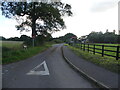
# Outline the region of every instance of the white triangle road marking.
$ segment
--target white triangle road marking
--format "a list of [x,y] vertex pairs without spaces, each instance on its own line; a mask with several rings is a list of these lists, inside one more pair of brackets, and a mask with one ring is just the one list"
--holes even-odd
[[[42,63],[38,65],[34,68],[31,70],[29,70],[31,71],[26,74],[28,75],[49,75],[50,74],[46,63],[44,60]],[[45,70],[46,71],[34,71],[43,65]]]

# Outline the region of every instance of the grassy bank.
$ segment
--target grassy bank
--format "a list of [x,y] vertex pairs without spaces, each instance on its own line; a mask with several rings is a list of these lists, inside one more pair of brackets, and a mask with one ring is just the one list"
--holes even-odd
[[31,57],[37,54],[38,53],[39,53],[45,50],[50,47],[52,46],[50,45],[54,44],[49,42],[50,43],[46,43],[38,47],[28,47],[26,50],[22,48],[21,44],[23,43],[20,42],[16,43],[18,42],[13,42],[10,44],[11,43],[6,44],[4,44],[8,42],[3,42],[2,51],[2,64],[6,64],[10,63],[15,62],[26,59],[27,58]]
[[104,56],[106,57],[101,57],[103,56],[96,54],[98,55],[94,55],[94,54],[83,51],[78,48],[73,47],[68,45],[69,48],[79,56],[82,58],[95,64],[105,68],[113,72],[115,72],[120,73],[120,60],[115,60],[115,58]]

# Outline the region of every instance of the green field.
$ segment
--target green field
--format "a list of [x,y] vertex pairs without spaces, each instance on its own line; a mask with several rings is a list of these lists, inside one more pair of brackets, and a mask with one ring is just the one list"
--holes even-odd
[[2,42],[2,47],[4,47],[14,49],[18,49],[22,48],[22,46],[23,42],[21,41],[4,41],[0,42],[1,44]]
[[[109,46],[118,46],[120,44],[102,44],[96,43],[95,45],[103,45],[104,45],[104,49],[107,50],[111,50],[116,52],[104,51],[104,55],[105,54],[116,56],[117,47],[106,47]],[[90,48],[89,49],[90,50],[94,51],[92,50],[94,49],[92,49],[94,46],[94,45],[93,45],[89,45]],[[94,47],[96,48],[101,49],[102,49],[102,46],[96,46]],[[95,52],[99,52],[102,53],[102,50],[99,50],[95,49],[95,51]],[[85,45],[85,49],[87,49],[88,49],[88,47],[88,45]],[[80,45],[76,45],[79,47],[80,47]],[[119,51],[120,53],[120,49],[119,47]],[[119,52],[119,56],[120,58],[120,54]],[[98,53],[94,53],[97,54],[98,54]],[[83,44],[82,46],[84,46]],[[87,51],[89,51],[87,50],[85,50]]]
[[22,46],[23,42],[15,41],[3,41],[1,47],[2,45],[2,64],[6,64],[10,63],[15,62],[26,59],[27,58],[31,57],[37,54],[38,53],[42,52],[43,51],[52,46],[53,43],[47,42],[44,44],[38,47],[29,47],[26,49],[22,48]]

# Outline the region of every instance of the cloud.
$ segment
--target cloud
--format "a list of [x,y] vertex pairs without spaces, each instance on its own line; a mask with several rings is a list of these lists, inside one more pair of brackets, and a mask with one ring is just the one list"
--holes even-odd
[[107,10],[115,7],[118,3],[118,1],[109,1],[105,2],[102,2],[94,3],[92,8],[91,9],[92,12],[102,12],[107,11]]

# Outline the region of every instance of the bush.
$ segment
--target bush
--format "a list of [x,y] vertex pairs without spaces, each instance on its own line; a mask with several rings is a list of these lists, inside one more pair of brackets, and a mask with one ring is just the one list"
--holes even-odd
[[55,39],[51,41],[54,41],[52,42],[58,43],[62,43],[64,42],[58,39]]

